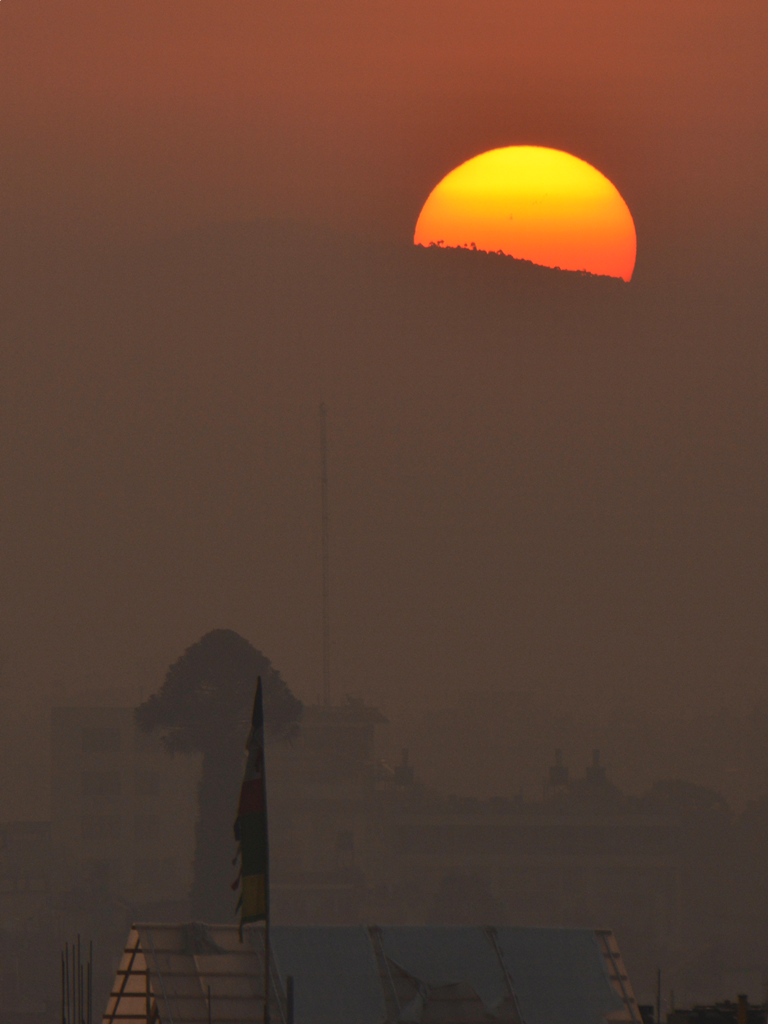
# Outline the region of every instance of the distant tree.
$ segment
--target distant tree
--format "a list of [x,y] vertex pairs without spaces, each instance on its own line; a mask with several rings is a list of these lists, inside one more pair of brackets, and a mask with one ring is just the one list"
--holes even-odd
[[657,781],[641,799],[642,808],[652,812],[673,814],[681,816],[700,815],[714,815],[727,820],[731,820],[732,812],[727,801],[720,793],[701,785],[682,780],[672,779]]
[[726,799],[715,790],[711,790],[705,785],[699,785],[695,782],[687,782],[682,779],[670,778],[654,782],[642,800],[647,809],[658,812],[666,811],[678,814],[717,814],[727,818],[731,818],[731,810]]
[[218,629],[204,635],[169,668],[160,691],[135,709],[137,725],[144,731],[161,730],[165,747],[171,752],[201,752],[202,772],[198,792],[198,815],[191,901],[194,918],[209,922],[224,921],[233,916],[236,901],[229,887],[234,873],[231,864],[234,849],[233,828],[257,677],[262,677],[266,731],[284,739],[297,730],[303,707],[266,656],[233,630]]

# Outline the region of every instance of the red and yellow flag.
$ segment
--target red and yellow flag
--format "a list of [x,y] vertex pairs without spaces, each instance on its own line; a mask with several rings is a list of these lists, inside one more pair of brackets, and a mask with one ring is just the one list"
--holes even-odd
[[241,913],[240,922],[241,933],[243,925],[268,919],[269,905],[269,868],[267,815],[264,764],[264,726],[261,677],[259,676],[253,710],[251,728],[246,745],[248,755],[234,830],[239,849],[241,864],[241,893],[238,907]]

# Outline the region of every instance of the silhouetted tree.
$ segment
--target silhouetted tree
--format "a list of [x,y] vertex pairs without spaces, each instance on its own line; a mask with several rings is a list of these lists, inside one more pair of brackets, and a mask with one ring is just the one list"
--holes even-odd
[[200,752],[203,756],[198,796],[198,815],[191,901],[194,917],[206,921],[224,921],[233,916],[236,901],[230,889],[233,872],[231,861],[234,849],[233,826],[245,755],[244,745],[248,733],[257,678],[262,677],[266,731],[284,739],[297,729],[303,708],[301,701],[293,695],[267,657],[234,631],[219,629],[208,633],[192,646],[170,667],[160,690],[136,709],[136,721],[143,731],[162,730],[164,744],[170,752]]

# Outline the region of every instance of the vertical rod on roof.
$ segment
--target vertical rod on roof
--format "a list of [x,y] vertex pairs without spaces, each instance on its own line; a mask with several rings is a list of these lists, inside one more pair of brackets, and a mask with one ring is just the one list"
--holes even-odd
[[270,999],[270,936],[269,909],[269,900],[267,897],[267,906],[265,922],[265,945],[264,968],[264,1003],[263,1024],[270,1024],[270,1009],[269,1005]]
[[145,1006],[146,1024],[150,1024],[151,1012],[151,996],[150,973],[149,960],[145,953],[145,965],[146,969],[145,974]]
[[294,978],[291,974],[286,977],[286,1024],[294,1024]]
[[66,1020],[65,1001],[65,973],[64,952],[62,949],[61,954],[61,1024],[67,1024]]
[[661,969],[660,966],[657,970],[656,1004],[656,1024],[660,1024],[661,1018]]
[[71,990],[71,1005],[72,1009],[71,1024],[77,1024],[77,957],[76,955],[77,951],[74,942],[72,948],[72,967]]
[[81,954],[81,950],[80,935],[78,935],[78,1005],[77,1024],[85,1024],[83,1017],[83,1001],[84,987],[83,966]]
[[88,981],[88,1024],[92,1024],[93,992],[93,941],[90,939],[89,948]]
[[65,995],[66,1017],[66,1024],[71,1024],[70,1009],[70,998],[69,965],[69,945],[68,941],[65,945]]
[[329,594],[329,522],[328,499],[328,453],[327,408],[324,403],[320,405],[321,474],[322,558],[322,656],[323,706],[329,706],[331,701]]
[[208,1020],[208,1024],[212,1024],[211,994],[211,987],[209,983],[207,986],[207,1002]]

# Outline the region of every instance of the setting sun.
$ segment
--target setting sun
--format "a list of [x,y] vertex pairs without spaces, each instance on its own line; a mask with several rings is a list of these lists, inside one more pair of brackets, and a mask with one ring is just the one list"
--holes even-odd
[[416,226],[414,244],[422,245],[468,246],[491,252],[499,252],[544,266],[631,279],[636,259],[636,233],[631,213],[617,189],[605,176],[583,160],[558,150],[531,146],[513,146],[492,150],[466,161],[443,178],[431,193],[423,207]]

